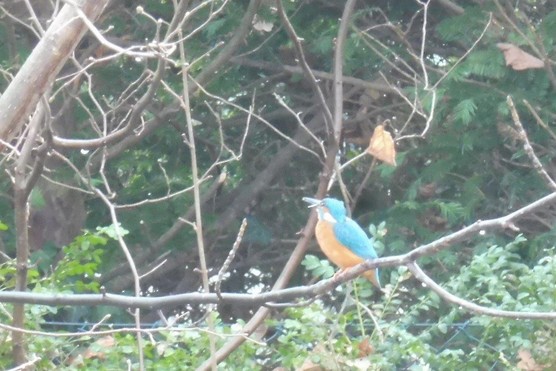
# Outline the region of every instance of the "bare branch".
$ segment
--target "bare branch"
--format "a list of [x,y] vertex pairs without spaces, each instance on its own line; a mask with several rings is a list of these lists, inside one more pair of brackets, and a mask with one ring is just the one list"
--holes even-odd
[[356,3],[356,0],[348,0],[345,4],[337,35],[334,56],[334,112],[333,119],[334,137],[337,142],[340,141],[343,119],[343,101],[344,97],[343,90],[343,63],[345,43],[347,35],[348,27],[352,13]]
[[[0,98],[0,139],[9,142],[22,127],[30,111],[34,109],[41,96],[45,93],[77,44],[85,33],[87,28],[83,21],[79,20],[75,7],[66,3],[41,40],[33,50],[31,54]],[[109,0],[81,0],[81,10],[86,17],[95,20]],[[57,53],[51,53],[54,49]]]

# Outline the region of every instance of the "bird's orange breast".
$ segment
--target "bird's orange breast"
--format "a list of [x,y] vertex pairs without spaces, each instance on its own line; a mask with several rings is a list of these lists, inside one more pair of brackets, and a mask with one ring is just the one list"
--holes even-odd
[[[342,269],[349,268],[361,263],[365,260],[358,256],[345,246],[341,244],[335,236],[333,228],[333,224],[327,221],[320,220],[317,224],[315,231],[316,238],[321,249],[330,261]],[[375,268],[363,273],[366,278],[373,283],[374,286],[380,289],[381,287]]]
[[361,263],[363,259],[355,254],[348,248],[340,243],[334,235],[333,224],[327,221],[320,220],[317,224],[315,232],[317,240],[321,249],[330,261],[331,261],[338,266],[343,269],[351,267]]

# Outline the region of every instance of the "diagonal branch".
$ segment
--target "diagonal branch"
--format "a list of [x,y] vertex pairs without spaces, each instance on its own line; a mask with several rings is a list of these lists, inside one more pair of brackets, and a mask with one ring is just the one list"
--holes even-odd
[[[54,20],[41,40],[33,50],[13,80],[0,98],[0,139],[9,142],[23,126],[30,112],[34,110],[40,98],[48,89],[78,43],[87,30],[85,23],[80,19],[74,6],[66,4]],[[108,0],[81,0],[81,10],[86,17],[93,20],[99,16]]]

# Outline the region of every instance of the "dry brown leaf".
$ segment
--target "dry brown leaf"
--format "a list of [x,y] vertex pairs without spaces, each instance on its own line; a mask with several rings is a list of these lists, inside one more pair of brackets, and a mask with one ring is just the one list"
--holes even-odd
[[390,165],[396,166],[396,159],[395,161],[396,152],[394,142],[390,133],[384,129],[384,125],[378,125],[374,130],[373,134],[371,138],[369,147],[367,148],[367,152],[378,159]]
[[515,70],[520,71],[529,69],[544,68],[544,62],[514,45],[509,43],[498,43],[497,47],[503,52],[506,63],[506,66],[511,66]]
[[538,365],[529,350],[523,349],[518,350],[518,356],[520,360],[517,364],[517,369],[525,371],[542,371],[546,368],[542,365]]
[[361,358],[366,357],[373,353],[374,349],[372,345],[370,344],[369,339],[368,337],[365,337],[358,345],[359,352],[358,357]]

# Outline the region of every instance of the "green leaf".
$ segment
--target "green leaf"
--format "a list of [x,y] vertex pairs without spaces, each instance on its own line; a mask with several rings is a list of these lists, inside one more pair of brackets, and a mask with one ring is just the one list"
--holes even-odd
[[467,99],[463,100],[455,106],[453,111],[454,113],[454,119],[460,121],[465,125],[468,125],[471,121],[475,114],[477,107],[473,99]]
[[446,334],[448,331],[447,325],[444,323],[439,323],[437,327],[440,332],[444,334]]
[[103,234],[104,234],[112,239],[117,240],[118,240],[119,236],[124,236],[130,233],[129,232],[129,231],[124,228],[120,225],[115,226],[117,225],[112,224],[112,225],[105,227],[97,227],[96,229],[98,233]]
[[309,255],[306,255],[302,262],[302,265],[306,267],[306,269],[311,270],[313,270],[321,266],[320,258],[319,260],[316,256],[307,254]]

